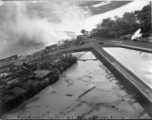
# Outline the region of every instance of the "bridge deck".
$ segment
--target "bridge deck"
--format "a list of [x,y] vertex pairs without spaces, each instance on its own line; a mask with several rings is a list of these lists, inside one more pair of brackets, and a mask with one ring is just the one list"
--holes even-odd
[[92,47],[88,44],[80,46],[79,46],[67,48],[65,49],[61,49],[50,53],[49,55],[57,54],[63,52],[72,52],[70,53],[76,52],[80,52],[87,51],[91,50]]
[[93,39],[88,39],[90,40],[96,42],[94,41],[98,42],[102,42],[106,44],[109,44],[109,48],[111,44],[111,47],[122,47],[131,49],[136,50],[137,50],[145,52],[152,53],[152,43],[141,42],[128,40],[124,40],[110,39],[109,40],[102,38],[104,39],[100,38],[91,38]]

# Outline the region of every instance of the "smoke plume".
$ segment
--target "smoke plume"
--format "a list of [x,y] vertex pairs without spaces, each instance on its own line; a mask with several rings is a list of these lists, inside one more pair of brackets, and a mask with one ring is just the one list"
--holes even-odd
[[60,40],[69,38],[71,37],[67,35],[63,32],[58,32],[58,33],[55,31],[73,31],[77,34],[79,34],[85,21],[86,17],[83,13],[84,13],[84,10],[73,3],[64,2],[60,3],[54,2],[41,2],[37,3],[27,2],[18,2],[16,1],[10,2],[6,1],[8,2],[4,2],[4,4],[0,6],[0,58],[6,57],[15,54],[29,54],[29,53],[42,48],[47,45],[53,44]]

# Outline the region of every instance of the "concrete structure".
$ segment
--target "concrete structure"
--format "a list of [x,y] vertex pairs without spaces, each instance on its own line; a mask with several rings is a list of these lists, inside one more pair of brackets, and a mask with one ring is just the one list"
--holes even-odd
[[137,50],[146,52],[150,52],[151,54],[152,50],[150,49],[149,49],[138,47],[126,45],[112,44],[113,43],[109,44],[108,43],[102,44],[102,46],[95,42],[91,42],[89,40],[87,45],[85,45],[77,47],[73,47],[50,53],[50,55],[56,54],[62,52],[75,52],[88,51],[92,51],[93,54],[108,68],[119,81],[126,89],[130,94],[131,95],[139,102],[150,116],[152,116],[152,89],[147,85],[139,78],[136,75],[126,68],[120,63],[105,51],[101,48],[106,46],[113,47],[122,47]]
[[150,52],[151,54],[152,50],[150,49],[132,46],[116,43],[109,43],[103,42],[101,46],[98,42],[97,42],[89,40],[90,39],[84,39],[87,41],[85,45],[72,47],[64,49],[59,49],[59,50],[48,53],[46,54],[48,55],[52,55],[60,53],[69,52],[73,53],[74,52],[91,51],[111,72],[119,81],[126,89],[128,93],[136,99],[142,106],[151,117],[152,115],[152,89],[147,85],[139,78],[136,75],[126,68],[120,63],[105,51],[101,48],[106,46],[113,47],[123,47],[131,49],[140,50],[138,51]]

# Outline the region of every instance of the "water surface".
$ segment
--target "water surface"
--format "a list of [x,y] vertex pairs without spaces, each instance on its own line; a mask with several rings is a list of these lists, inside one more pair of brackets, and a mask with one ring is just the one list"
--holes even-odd
[[131,71],[140,78],[148,85],[152,88],[152,54],[150,53],[141,52],[133,50],[121,48],[102,48],[105,50],[116,59],[123,65],[128,69]]

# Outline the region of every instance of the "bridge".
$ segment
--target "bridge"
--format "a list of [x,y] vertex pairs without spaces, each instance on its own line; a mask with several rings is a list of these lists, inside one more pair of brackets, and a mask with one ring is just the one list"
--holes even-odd
[[[99,60],[104,64],[119,81],[126,89],[127,91],[128,92],[136,98],[139,102],[152,117],[152,90],[148,85],[144,83],[142,79],[141,79],[132,72],[125,67],[119,62],[104,50],[102,47],[120,47],[127,48],[144,52],[152,53],[152,49],[150,49],[151,45],[151,44],[146,48],[147,47],[142,47],[135,43],[138,43],[134,41],[132,42],[135,44],[130,45],[124,44],[119,41],[113,42],[95,41],[92,39],[87,38],[83,40],[85,40],[86,44],[81,46],[76,46],[63,49],[60,49],[56,51],[51,52],[47,55],[54,55],[56,54],[70,52],[70,53],[77,52],[91,51],[96,57]],[[144,44],[143,42],[142,44]]]
[[150,45],[146,48],[147,47],[143,47],[142,48],[143,44],[148,44],[146,43],[142,43],[142,46],[137,45],[140,44],[134,41],[130,41],[132,42],[131,45],[124,43],[120,43],[123,41],[117,41],[113,40],[107,41],[109,40],[99,40],[95,38],[91,39],[84,36],[83,39],[85,42],[85,44],[84,45],[76,46],[72,46],[67,48],[57,49],[51,50],[51,49],[46,51],[44,50],[43,50],[39,52],[37,52],[37,54],[30,56],[32,57],[25,58],[29,60],[28,61],[34,62],[36,60],[42,59],[40,58],[48,55],[53,55],[63,53],[72,53],[77,52],[90,51],[95,48],[92,46],[95,44],[100,44],[101,47],[118,47],[127,48],[140,51],[145,52],[152,53],[152,44]]
[[103,41],[105,40],[100,41],[88,38],[84,38],[84,40],[86,44],[79,46],[72,46],[68,48],[62,49],[57,49],[53,51],[52,51],[45,52],[45,50],[43,50],[38,54],[34,57],[34,55],[33,55],[30,57],[28,57],[29,61],[33,61],[34,62],[36,60],[41,59],[41,58],[43,54],[48,55],[53,55],[57,54],[71,52],[69,53],[79,52],[90,51],[95,55],[97,59],[101,61],[111,72],[119,81],[126,89],[127,91],[128,92],[136,98],[139,102],[152,117],[152,89],[146,84],[137,76],[125,67],[119,62],[104,50],[102,47],[120,47],[132,49],[141,51],[146,52],[152,53],[152,49],[150,49],[150,46],[146,48],[147,47],[142,47],[137,44],[137,42],[134,42],[134,44],[130,45],[123,43],[120,41],[114,41],[116,40],[110,41]]

